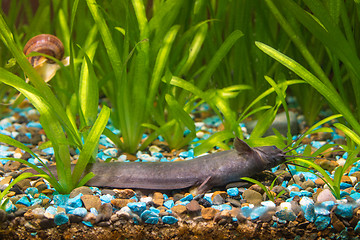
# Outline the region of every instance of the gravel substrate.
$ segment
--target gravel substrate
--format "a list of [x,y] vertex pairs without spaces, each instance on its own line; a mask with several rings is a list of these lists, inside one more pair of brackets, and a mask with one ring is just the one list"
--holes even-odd
[[[293,178],[283,166],[261,173],[254,177],[269,187],[276,176],[282,173],[271,191],[274,195],[285,189],[284,194],[273,202],[268,200],[267,196],[259,186],[244,182],[233,183],[201,195],[193,195],[189,189],[164,192],[129,189],[102,189],[86,186],[76,189],[68,195],[59,194],[43,179],[26,179],[16,184],[8,195],[10,200],[6,207],[6,211],[0,210],[0,239],[7,239],[133,239],[189,239],[195,237],[199,239],[246,239],[250,238],[267,239],[355,239],[360,230],[360,182],[360,167],[357,162],[342,179],[341,190],[342,200],[336,199],[321,179],[308,172],[300,172],[292,168]],[[27,105],[13,109],[8,118],[3,118],[0,122],[0,133],[8,135],[30,147],[43,161],[51,163],[53,158],[52,148],[39,150],[37,146],[46,140],[45,133],[38,122],[39,114]],[[103,135],[100,140],[99,162],[110,158],[114,161],[176,161],[194,158],[193,149],[170,151],[161,137],[144,152],[139,152],[134,156],[121,153],[110,140]],[[0,189],[2,190],[25,168],[19,162],[0,160]],[[336,130],[334,133],[320,133],[304,139],[303,143],[312,145],[316,149],[328,142],[344,143],[344,135]],[[315,162],[330,172],[346,161],[347,153],[341,152],[325,154],[324,158],[316,159]],[[206,138],[222,127],[217,117],[210,117],[196,123],[199,139]],[[39,164],[29,155],[21,150],[10,146],[0,145],[0,157],[13,157],[25,159],[35,164]],[[73,161],[78,158],[78,152],[74,150],[71,154]],[[299,154],[306,147],[298,148]],[[108,128],[117,133],[110,124]]]

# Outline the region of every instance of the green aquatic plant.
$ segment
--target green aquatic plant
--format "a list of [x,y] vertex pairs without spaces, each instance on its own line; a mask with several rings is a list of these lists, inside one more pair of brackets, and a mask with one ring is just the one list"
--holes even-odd
[[[73,189],[86,183],[94,175],[90,173],[83,177],[81,177],[89,160],[95,161],[93,155],[97,147],[100,136],[106,126],[110,113],[110,109],[104,105],[96,121],[92,122],[90,120],[96,118],[94,111],[86,111],[82,108],[82,117],[92,125],[87,127],[92,129],[79,130],[75,122],[61,104],[58,99],[39,75],[30,64],[14,40],[13,36],[1,15],[0,18],[0,29],[1,39],[12,53],[20,67],[21,67],[32,85],[29,84],[19,77],[0,67],[0,81],[14,88],[23,94],[34,106],[40,112],[40,121],[45,132],[54,150],[56,163],[57,167],[58,179],[55,179],[51,173],[47,174],[34,165],[24,163],[38,171],[40,175],[51,182],[56,189],[61,193],[68,193]],[[80,150],[80,156],[72,172],[71,168],[70,150],[70,146],[75,146]],[[82,82],[85,86],[89,85],[92,78],[83,77]],[[84,87],[84,91],[80,96],[86,95],[92,90],[85,90],[89,88]],[[84,59],[88,67],[86,70],[91,71],[88,59]],[[5,142],[6,138],[2,138]]]
[[[288,35],[293,43],[306,61],[311,70],[306,70],[305,64],[301,64],[290,57],[261,42],[256,42],[257,47],[302,78],[325,98],[333,109],[342,114],[344,118],[357,134],[360,134],[359,111],[351,111],[349,106],[352,105],[355,110],[360,104],[360,94],[358,82],[360,78],[360,71],[358,67],[360,63],[355,44],[357,37],[351,29],[358,23],[358,19],[354,18],[354,22],[350,21],[349,13],[354,14],[360,3],[355,2],[331,1],[327,4],[318,0],[307,0],[303,1],[305,6],[300,5],[293,1],[281,0],[265,0],[268,6],[281,26]],[[313,55],[312,51],[305,43],[299,29],[299,24],[303,25],[313,36],[321,42],[331,64],[329,67],[333,73],[330,81],[330,72],[324,72],[323,67]],[[349,96],[354,96],[354,102],[349,102]],[[307,7],[309,10],[302,9]],[[307,104],[313,104],[313,101]]]
[[35,176],[31,173],[22,173],[14,179],[13,180],[3,191],[0,191],[0,209],[5,210],[6,210],[6,206],[9,201],[9,198],[6,197],[10,190],[14,185],[20,181],[21,181],[27,178]]
[[266,187],[265,185],[258,181],[252,178],[248,177],[243,177],[240,179],[245,180],[257,185],[263,189],[266,195],[270,201],[275,202],[275,199],[279,198],[281,196],[286,193],[286,190],[283,190],[276,194],[276,195],[272,192],[271,192],[276,182],[276,180],[283,174],[278,174],[280,175],[276,176],[269,187]]

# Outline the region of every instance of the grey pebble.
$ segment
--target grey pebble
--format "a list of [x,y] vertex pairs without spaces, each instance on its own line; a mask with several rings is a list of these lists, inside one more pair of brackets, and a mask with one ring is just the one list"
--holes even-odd
[[83,219],[83,217],[76,215],[72,214],[68,214],[69,220],[71,223],[80,223]]
[[219,194],[218,194],[214,196],[213,200],[212,200],[214,205],[219,205],[225,203],[225,201],[223,197]]
[[7,219],[7,214],[5,210],[1,209],[0,210],[0,223],[2,223],[6,221]]
[[47,229],[51,228],[56,227],[56,225],[53,219],[50,219],[44,218],[39,222],[39,227],[40,225],[41,229]]
[[37,231],[38,229],[38,228],[29,222],[25,222],[24,227],[27,229],[25,230],[32,231]]
[[109,203],[105,203],[101,205],[99,210],[99,214],[96,219],[96,222],[107,221],[111,218],[113,212],[113,208],[111,204]]
[[101,192],[103,195],[107,195],[108,194],[112,196],[115,196],[115,192],[113,190],[109,189],[102,189]]
[[232,198],[228,198],[227,197],[226,202],[229,202],[232,206],[236,207],[240,207],[241,206],[241,202],[238,200]]
[[19,133],[15,138],[15,140],[16,140],[22,143],[26,144],[30,144],[31,142],[30,138],[23,133]]
[[177,193],[172,197],[174,198],[174,202],[175,202],[185,197],[183,196],[185,195],[178,193]]
[[103,221],[96,224],[100,227],[109,227],[111,225],[110,221]]
[[245,200],[249,203],[256,205],[258,205],[262,202],[263,198],[262,194],[253,190],[248,189],[244,191],[243,195],[242,195]]

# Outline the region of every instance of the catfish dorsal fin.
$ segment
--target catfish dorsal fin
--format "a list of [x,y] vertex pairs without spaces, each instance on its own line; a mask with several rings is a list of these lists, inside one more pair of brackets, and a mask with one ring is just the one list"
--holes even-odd
[[253,152],[253,149],[245,142],[237,137],[236,136],[234,143],[234,147],[239,154],[248,154]]

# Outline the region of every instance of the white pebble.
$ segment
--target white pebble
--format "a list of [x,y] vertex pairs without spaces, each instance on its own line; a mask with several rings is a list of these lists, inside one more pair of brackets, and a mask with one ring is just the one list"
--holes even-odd
[[150,203],[153,199],[151,198],[153,197],[141,197],[140,202]]
[[200,131],[196,133],[196,137],[199,138],[203,138],[204,134],[204,132],[202,131]]
[[15,152],[13,155],[14,158],[21,158],[22,154],[23,153],[19,153]]
[[350,179],[353,185],[356,183],[357,183],[357,177],[353,176],[349,176]]
[[344,166],[346,162],[347,161],[343,158],[340,158],[340,159],[336,161],[339,165],[340,166]]

